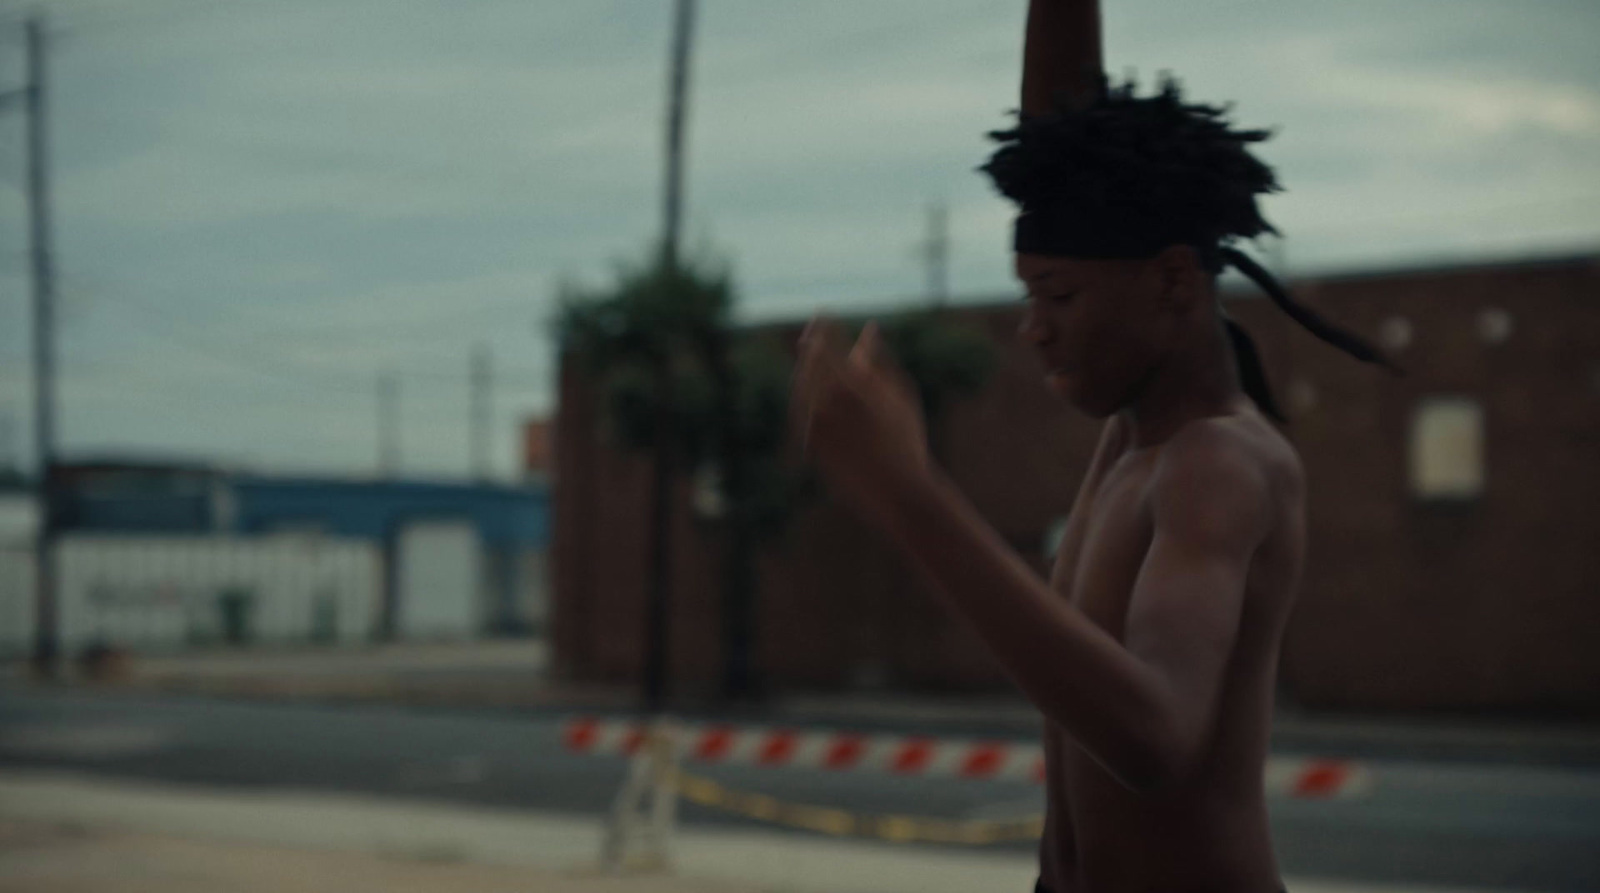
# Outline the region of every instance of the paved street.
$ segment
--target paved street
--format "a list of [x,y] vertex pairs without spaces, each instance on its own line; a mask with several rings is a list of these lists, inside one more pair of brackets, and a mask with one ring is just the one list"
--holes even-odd
[[[559,741],[560,711],[484,713],[367,706],[321,707],[76,691],[50,692],[12,688],[0,694],[0,769],[60,771],[217,787],[377,794],[454,804],[547,810],[594,818],[603,810],[623,776],[619,760],[567,754]],[[1275,833],[1284,871],[1292,877],[1541,890],[1600,890],[1600,767],[1495,765],[1391,760],[1369,761],[1374,786],[1366,797],[1335,801],[1274,800]],[[902,813],[943,818],[1008,817],[1038,809],[1041,792],[1031,785],[805,771],[723,767],[696,770],[731,787],[760,791],[784,800],[832,806],[864,813]],[[742,820],[686,805],[683,818],[689,827],[748,827]]]

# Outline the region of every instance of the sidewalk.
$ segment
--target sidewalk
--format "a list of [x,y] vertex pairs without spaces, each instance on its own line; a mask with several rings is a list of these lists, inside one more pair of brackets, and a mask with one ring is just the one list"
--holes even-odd
[[[602,827],[598,819],[525,811],[470,808],[344,795],[233,792],[39,774],[0,774],[0,824],[22,829],[24,846],[0,855],[0,891],[23,865],[65,889],[102,893],[174,887],[98,886],[96,881],[130,866],[182,878],[198,875],[254,877],[253,888],[217,882],[194,890],[433,890],[471,893],[512,888],[559,893],[690,893],[947,893],[1030,889],[1035,866],[1028,855],[907,851],[869,843],[811,839],[774,833],[683,831],[676,842],[674,876],[606,877],[596,870]],[[387,878],[416,873],[410,887],[388,887]],[[90,883],[72,887],[66,881],[85,872]],[[49,890],[42,884],[12,889]]]
[[[503,640],[472,643],[404,644],[316,650],[252,650],[134,658],[121,677],[95,684],[69,673],[68,684],[110,692],[155,692],[218,697],[346,703],[380,703],[437,708],[536,710],[577,714],[631,713],[639,702],[634,687],[566,683],[549,677],[545,644],[537,640]],[[1280,752],[1352,759],[1401,759],[1600,767],[1600,722],[1507,719],[1502,717],[1441,717],[1334,715],[1280,708],[1275,719],[1273,748]],[[921,730],[932,734],[1026,738],[1038,735],[1041,720],[1035,708],[1019,696],[938,696],[896,693],[784,694],[756,707],[679,698],[677,712],[686,719],[713,718],[723,722],[886,731]],[[0,667],[0,684],[28,684],[22,667]]]
[[[1030,854],[911,847],[779,833],[682,829],[676,841],[674,875],[605,876],[594,869],[602,827],[596,819],[527,811],[468,808],[345,795],[250,793],[81,778],[67,775],[0,773],[0,890],[39,893],[211,893],[303,893],[339,890],[580,893],[960,893],[1031,890],[1036,861]],[[1298,893],[1443,893],[1460,888],[1382,885],[1290,878],[1287,886]]]
[[635,879],[459,864],[442,864],[422,854],[382,856],[354,853],[317,851],[146,834],[71,824],[0,820],[0,893],[265,893],[327,893],[331,891],[385,891],[389,893],[671,893],[756,893],[752,889],[667,878]]

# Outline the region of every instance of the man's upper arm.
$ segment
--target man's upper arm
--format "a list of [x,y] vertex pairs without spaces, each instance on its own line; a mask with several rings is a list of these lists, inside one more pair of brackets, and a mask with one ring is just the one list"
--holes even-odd
[[1080,106],[1089,104],[1098,88],[1102,67],[1101,31],[1098,0],[1030,0],[1024,49],[1021,101],[1023,115],[1033,116],[1053,113],[1062,99]]
[[1225,671],[1237,637],[1251,557],[1270,529],[1273,515],[1271,489],[1264,470],[1237,444],[1221,433],[1215,432],[1171,445],[1152,481],[1153,539],[1135,583],[1124,628],[1124,647],[1158,674],[1169,709],[1168,728],[1179,762],[1187,764],[1210,734]]

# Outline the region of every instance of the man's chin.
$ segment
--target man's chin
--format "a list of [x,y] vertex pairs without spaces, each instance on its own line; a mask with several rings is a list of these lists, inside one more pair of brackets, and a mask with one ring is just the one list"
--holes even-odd
[[1097,401],[1080,389],[1078,379],[1066,373],[1051,373],[1046,376],[1046,386],[1080,412],[1094,419],[1104,419],[1117,412],[1119,407],[1103,405],[1105,401]]

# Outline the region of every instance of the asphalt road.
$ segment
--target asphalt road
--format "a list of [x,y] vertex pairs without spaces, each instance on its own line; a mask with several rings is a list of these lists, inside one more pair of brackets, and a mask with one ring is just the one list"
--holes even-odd
[[[560,715],[423,711],[403,708],[239,703],[190,698],[0,690],[0,768],[32,768],[215,786],[252,786],[382,794],[463,803],[595,814],[604,810],[624,776],[619,760],[565,753],[559,738]],[[1283,869],[1290,876],[1540,890],[1600,890],[1600,768],[1492,765],[1387,760],[1368,763],[1373,789],[1364,797],[1333,801],[1276,800],[1272,805],[1276,843]],[[1035,785],[733,767],[695,769],[726,785],[789,800],[874,814],[897,813],[943,818],[1016,817],[1042,808],[1042,795]],[[744,820],[685,804],[683,818],[688,823],[741,824]]]

